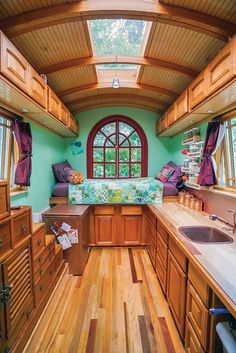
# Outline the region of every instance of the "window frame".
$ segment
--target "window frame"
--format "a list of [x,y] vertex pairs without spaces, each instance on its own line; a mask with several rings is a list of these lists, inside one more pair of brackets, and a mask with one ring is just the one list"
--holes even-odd
[[[148,172],[148,145],[146,135],[144,131],[140,125],[132,119],[125,116],[119,115],[112,115],[101,120],[93,127],[89,134],[87,141],[87,177],[90,179],[128,179],[135,178],[130,175],[127,177],[122,176],[110,177],[102,176],[104,177],[93,177],[93,167],[94,163],[93,158],[93,154],[94,140],[97,134],[102,127],[110,123],[119,122],[125,123],[129,125],[136,131],[140,138],[141,142],[142,155],[141,162],[138,163],[141,165],[141,173],[140,177],[146,177]],[[116,160],[115,165],[120,164],[119,160]],[[129,160],[128,164],[130,165],[131,161]],[[105,164],[103,160],[103,165]]]

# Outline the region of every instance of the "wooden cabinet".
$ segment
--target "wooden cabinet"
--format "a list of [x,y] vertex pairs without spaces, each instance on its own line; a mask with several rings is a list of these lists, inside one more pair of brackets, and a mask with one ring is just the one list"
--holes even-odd
[[206,98],[207,94],[206,74],[206,70],[203,71],[203,72],[198,75],[196,79],[195,78],[191,84],[190,84],[188,88],[189,102],[189,106],[190,110],[197,106],[200,103]]
[[45,225],[43,224],[37,224],[37,229],[33,229],[31,241],[32,241],[32,254],[33,258],[35,258],[45,246]]
[[205,353],[201,346],[201,345],[193,329],[191,324],[187,318],[186,321],[186,330],[185,341],[185,345],[186,353]]
[[234,38],[217,54],[210,63],[207,68],[207,92],[209,96],[211,94],[220,88],[229,81],[236,75],[236,38]]
[[121,233],[119,238],[120,242],[120,245],[126,246],[139,245],[141,244],[142,239],[142,206],[122,206],[121,209],[121,227],[120,229]]
[[19,243],[32,233],[32,221],[31,208],[29,207],[21,207],[23,208],[18,211],[14,212],[12,218],[12,232],[11,230],[12,238],[12,246],[13,248]]
[[32,279],[31,262],[30,243],[29,240],[3,262],[3,274],[4,290],[7,292],[5,308],[6,313],[7,333],[8,345],[11,347],[15,340],[17,339],[18,335],[26,323],[28,321],[33,310],[33,300]]
[[54,92],[48,87],[48,109],[49,113],[50,113],[58,119],[60,120],[61,108],[61,104],[60,100]]
[[188,113],[188,90],[186,89],[175,102],[174,104],[175,112],[175,120],[182,118],[182,117]]
[[180,266],[171,252],[172,251],[168,251],[168,268],[167,291],[167,296],[168,302],[174,318],[176,325],[179,331],[182,338],[184,338],[185,317],[186,305],[186,280],[187,276]]
[[163,131],[168,127],[168,110],[159,120],[157,123],[157,135],[159,134]]
[[69,114],[68,119],[68,125],[70,129],[74,132],[78,134],[79,132],[79,127],[77,119],[71,114]]
[[68,125],[68,121],[69,113],[68,109],[66,108],[64,104],[61,103],[61,106],[60,119],[65,125]]
[[26,60],[9,40],[5,36],[2,32],[0,33],[1,37],[1,73],[24,91],[28,93],[29,91],[29,65]]
[[10,192],[9,183],[6,181],[0,180],[0,220],[5,218],[9,216],[10,214]]
[[0,256],[4,255],[11,250],[11,222],[10,218],[8,218],[3,221],[0,221]]
[[113,215],[95,215],[95,237],[96,245],[101,246],[112,246],[116,245],[116,233],[115,220],[115,216]]
[[173,103],[170,108],[168,110],[168,127],[173,124],[176,120],[175,106]]
[[29,93],[32,98],[44,108],[48,107],[47,106],[47,85],[46,83],[34,69],[30,66],[29,69],[30,78],[29,81],[30,82],[29,87]]

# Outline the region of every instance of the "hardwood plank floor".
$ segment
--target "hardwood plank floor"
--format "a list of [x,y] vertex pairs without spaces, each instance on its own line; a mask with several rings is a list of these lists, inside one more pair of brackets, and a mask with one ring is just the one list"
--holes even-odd
[[91,253],[83,278],[65,275],[54,296],[39,323],[23,353],[139,353],[183,353],[184,349],[151,263],[149,257],[144,249],[110,248],[94,248]]

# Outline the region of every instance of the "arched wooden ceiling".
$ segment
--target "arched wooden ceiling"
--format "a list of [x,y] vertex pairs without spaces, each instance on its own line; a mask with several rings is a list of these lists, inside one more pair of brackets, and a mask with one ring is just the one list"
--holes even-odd
[[[12,41],[33,66],[41,73],[47,74],[49,83],[71,110],[77,112],[100,106],[123,105],[134,106],[147,109],[161,114],[186,87],[191,81],[207,64],[212,58],[236,32],[236,21],[235,0],[209,0],[205,2],[201,0],[128,0],[124,2],[115,0],[62,0],[18,1],[6,0],[0,2],[0,28]],[[102,18],[126,18],[152,21],[142,56],[137,57],[94,56],[87,20]],[[114,73],[114,69],[103,73],[97,69],[97,65],[112,63],[133,64],[138,65],[137,73],[133,69],[118,72],[121,88],[116,90],[111,88],[111,84]]]

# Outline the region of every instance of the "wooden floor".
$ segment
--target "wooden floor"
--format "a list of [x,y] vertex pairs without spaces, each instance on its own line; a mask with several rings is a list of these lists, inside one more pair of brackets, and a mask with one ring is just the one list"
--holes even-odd
[[24,352],[29,353],[45,353],[49,352],[62,353],[124,353],[183,353],[184,350],[166,302],[145,249],[109,248],[98,248],[92,250],[83,278],[65,275],[53,297],[30,341]]

